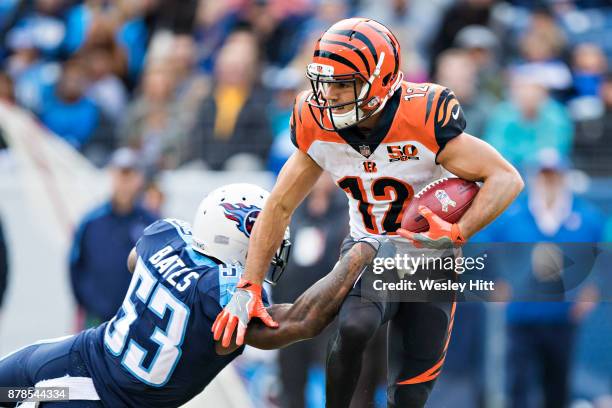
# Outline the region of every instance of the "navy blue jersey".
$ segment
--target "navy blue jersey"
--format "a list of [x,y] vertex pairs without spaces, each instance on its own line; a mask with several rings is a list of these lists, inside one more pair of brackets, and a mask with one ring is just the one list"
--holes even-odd
[[80,347],[102,401],[109,407],[129,406],[142,407],[171,407],[181,405],[196,395],[228,364],[243,351],[243,347],[226,356],[217,356],[211,328],[216,316],[229,301],[242,272],[240,266],[219,264],[192,249],[190,225],[179,220],[165,219],[156,222],[147,228],[136,246],[138,261],[126,297],[120,310],[109,322],[81,334]]

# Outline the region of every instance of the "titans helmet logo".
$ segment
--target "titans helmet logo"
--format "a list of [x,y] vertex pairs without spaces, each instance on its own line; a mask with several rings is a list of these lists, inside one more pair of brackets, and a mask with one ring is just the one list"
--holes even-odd
[[224,209],[224,214],[226,218],[236,222],[236,228],[248,237],[250,237],[253,226],[257,217],[261,211],[261,209],[254,205],[248,206],[242,203],[233,204],[227,203],[222,203],[221,205]]

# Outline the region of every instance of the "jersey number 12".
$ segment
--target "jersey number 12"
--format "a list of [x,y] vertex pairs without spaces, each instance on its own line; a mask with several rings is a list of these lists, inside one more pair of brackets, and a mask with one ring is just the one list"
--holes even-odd
[[393,233],[400,227],[401,219],[403,212],[413,195],[413,190],[411,186],[397,179],[389,177],[378,178],[372,181],[371,188],[371,194],[375,200],[393,200],[384,215],[381,224],[383,231],[379,231],[375,218],[372,212],[373,204],[370,203],[362,181],[359,177],[350,176],[343,178],[337,182],[340,187],[358,202],[358,210],[362,217],[364,225],[367,231],[372,234]]
[[[189,308],[175,297],[163,284],[159,283],[143,263],[139,261],[136,267],[126,296],[122,305],[123,316],[119,317],[115,316],[107,325],[104,340],[106,349],[115,356],[121,358],[121,364],[133,375],[141,381],[151,386],[160,387],[167,383],[181,356],[181,346],[183,342],[189,316]],[[155,327],[149,339],[158,345],[157,350],[148,350],[131,338],[126,346],[130,327],[138,317],[135,301],[139,301],[162,320],[168,310],[170,317],[166,328]],[[155,353],[151,362],[145,367],[143,363],[148,353]]]

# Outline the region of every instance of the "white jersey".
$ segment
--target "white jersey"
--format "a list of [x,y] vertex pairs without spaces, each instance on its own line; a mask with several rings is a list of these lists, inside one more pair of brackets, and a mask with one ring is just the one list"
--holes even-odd
[[335,132],[322,130],[312,117],[307,103],[308,91],[298,95],[291,120],[291,133],[294,144],[313,159],[317,164],[330,174],[338,186],[347,193],[350,211],[350,232],[354,240],[365,236],[394,235],[400,226],[403,213],[416,193],[427,184],[448,174],[436,160],[437,155],[451,139],[461,134],[466,126],[460,105],[451,90],[435,84],[416,84],[404,82],[402,86],[388,102],[375,129],[366,137],[353,127]]

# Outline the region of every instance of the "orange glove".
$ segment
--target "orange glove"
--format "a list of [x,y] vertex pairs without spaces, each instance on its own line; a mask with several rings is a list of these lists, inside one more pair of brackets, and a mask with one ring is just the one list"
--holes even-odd
[[261,296],[262,286],[240,278],[236,290],[229,302],[223,310],[217,317],[212,327],[213,336],[215,341],[222,339],[222,347],[229,347],[233,334],[237,327],[236,345],[241,346],[244,342],[244,338],[247,326],[252,317],[258,317],[266,326],[274,328],[278,327],[278,323],[274,321],[265,308]]
[[399,235],[412,241],[415,247],[419,248],[426,247],[426,248],[441,249],[450,248],[454,246],[462,246],[466,241],[462,235],[460,230],[458,224],[452,224],[444,220],[431,211],[427,206],[419,206],[419,212],[427,221],[429,225],[429,231],[421,233],[415,233],[401,228],[396,231]]

